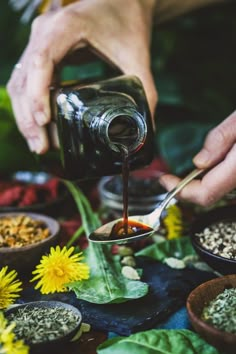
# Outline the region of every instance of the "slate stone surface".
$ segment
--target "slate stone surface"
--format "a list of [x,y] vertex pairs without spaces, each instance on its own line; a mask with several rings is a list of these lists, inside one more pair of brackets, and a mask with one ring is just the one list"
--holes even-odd
[[73,292],[48,295],[42,295],[31,288],[24,290],[21,301],[25,302],[39,300],[57,300],[72,304],[80,309],[83,317],[83,322],[91,324],[92,328],[96,330],[107,331],[126,336],[136,332],[151,329],[164,321],[172,314],[184,305],[189,294],[195,287],[202,283],[215,277],[214,274],[189,268],[181,270],[175,270],[161,263],[145,257],[138,257],[138,266],[143,269],[143,273],[142,280],[148,283],[150,287],[149,292],[145,297],[118,304],[101,304],[103,305],[93,304],[76,298]]

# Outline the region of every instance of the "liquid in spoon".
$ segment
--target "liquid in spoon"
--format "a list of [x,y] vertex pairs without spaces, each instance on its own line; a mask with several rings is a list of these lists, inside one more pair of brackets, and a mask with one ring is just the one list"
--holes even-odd
[[153,231],[153,229],[147,225],[137,221],[128,219],[126,225],[124,221],[125,220],[121,220],[116,223],[115,224],[112,229],[109,238],[111,240],[124,239],[124,240],[130,237],[140,236],[144,234],[149,233]]

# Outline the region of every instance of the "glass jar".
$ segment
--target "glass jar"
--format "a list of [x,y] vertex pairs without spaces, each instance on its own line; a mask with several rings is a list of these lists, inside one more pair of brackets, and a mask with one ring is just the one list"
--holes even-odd
[[[151,118],[145,94],[142,84],[137,77],[124,75],[92,84],[75,84],[58,88],[52,91],[51,102],[53,118],[48,130],[52,149],[40,157],[42,166],[51,173],[69,180],[80,180],[112,175],[121,173],[123,164],[122,147],[127,149],[129,157],[129,166],[131,170],[143,167],[151,162],[154,154],[153,129]],[[55,149],[55,145],[60,147]]]
[[[145,170],[136,171],[130,174],[128,185],[128,212],[129,216],[146,214],[152,212],[165,197],[168,192],[159,184],[159,178],[162,172],[158,171],[146,171]],[[118,175],[119,176],[110,176],[101,178],[98,184],[98,192],[101,204],[101,205],[109,215],[113,218],[121,218],[123,214],[123,185],[122,176]],[[172,198],[171,204],[176,203],[176,199]]]

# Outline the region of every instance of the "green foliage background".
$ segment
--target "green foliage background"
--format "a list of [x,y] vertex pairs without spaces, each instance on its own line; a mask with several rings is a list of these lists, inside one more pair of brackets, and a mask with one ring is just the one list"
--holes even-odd
[[[200,147],[205,135],[209,128],[227,117],[235,109],[236,47],[236,2],[210,6],[193,12],[155,27],[153,32],[152,51],[152,65],[159,96],[159,102],[156,114],[157,126],[156,153],[161,154],[175,173],[182,173],[191,166],[191,157]],[[6,0],[1,2],[0,21],[0,85],[4,87],[9,77],[13,67],[27,43],[31,25],[22,25],[19,20],[21,14],[13,11]],[[33,159],[27,148],[25,143],[17,131],[12,114],[6,107],[6,98],[3,102],[0,94],[0,128],[1,150],[0,159],[1,171],[15,170],[21,167],[33,167]],[[16,142],[19,158],[9,159],[16,150]],[[19,152],[23,150],[23,156]],[[7,140],[7,144],[3,144]]]

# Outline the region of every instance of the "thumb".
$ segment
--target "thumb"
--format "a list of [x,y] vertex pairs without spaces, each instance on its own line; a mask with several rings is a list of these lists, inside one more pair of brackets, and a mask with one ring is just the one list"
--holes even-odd
[[138,67],[136,66],[135,68],[124,70],[124,73],[128,75],[134,75],[138,77],[141,81],[143,85],[144,89],[147,99],[152,118],[154,125],[154,119],[155,111],[158,99],[158,95],[153,76],[151,72],[150,68]]
[[219,162],[223,160],[236,141],[236,111],[226,119],[220,124],[209,132],[205,140],[203,147],[198,154],[194,157],[193,161],[196,166],[200,168],[206,168],[210,167]]
[[158,95],[154,80],[153,76],[150,70],[149,70],[145,73],[144,74],[140,73],[139,77],[143,84],[150,110],[153,120],[154,122],[154,116],[157,103],[158,99]]

